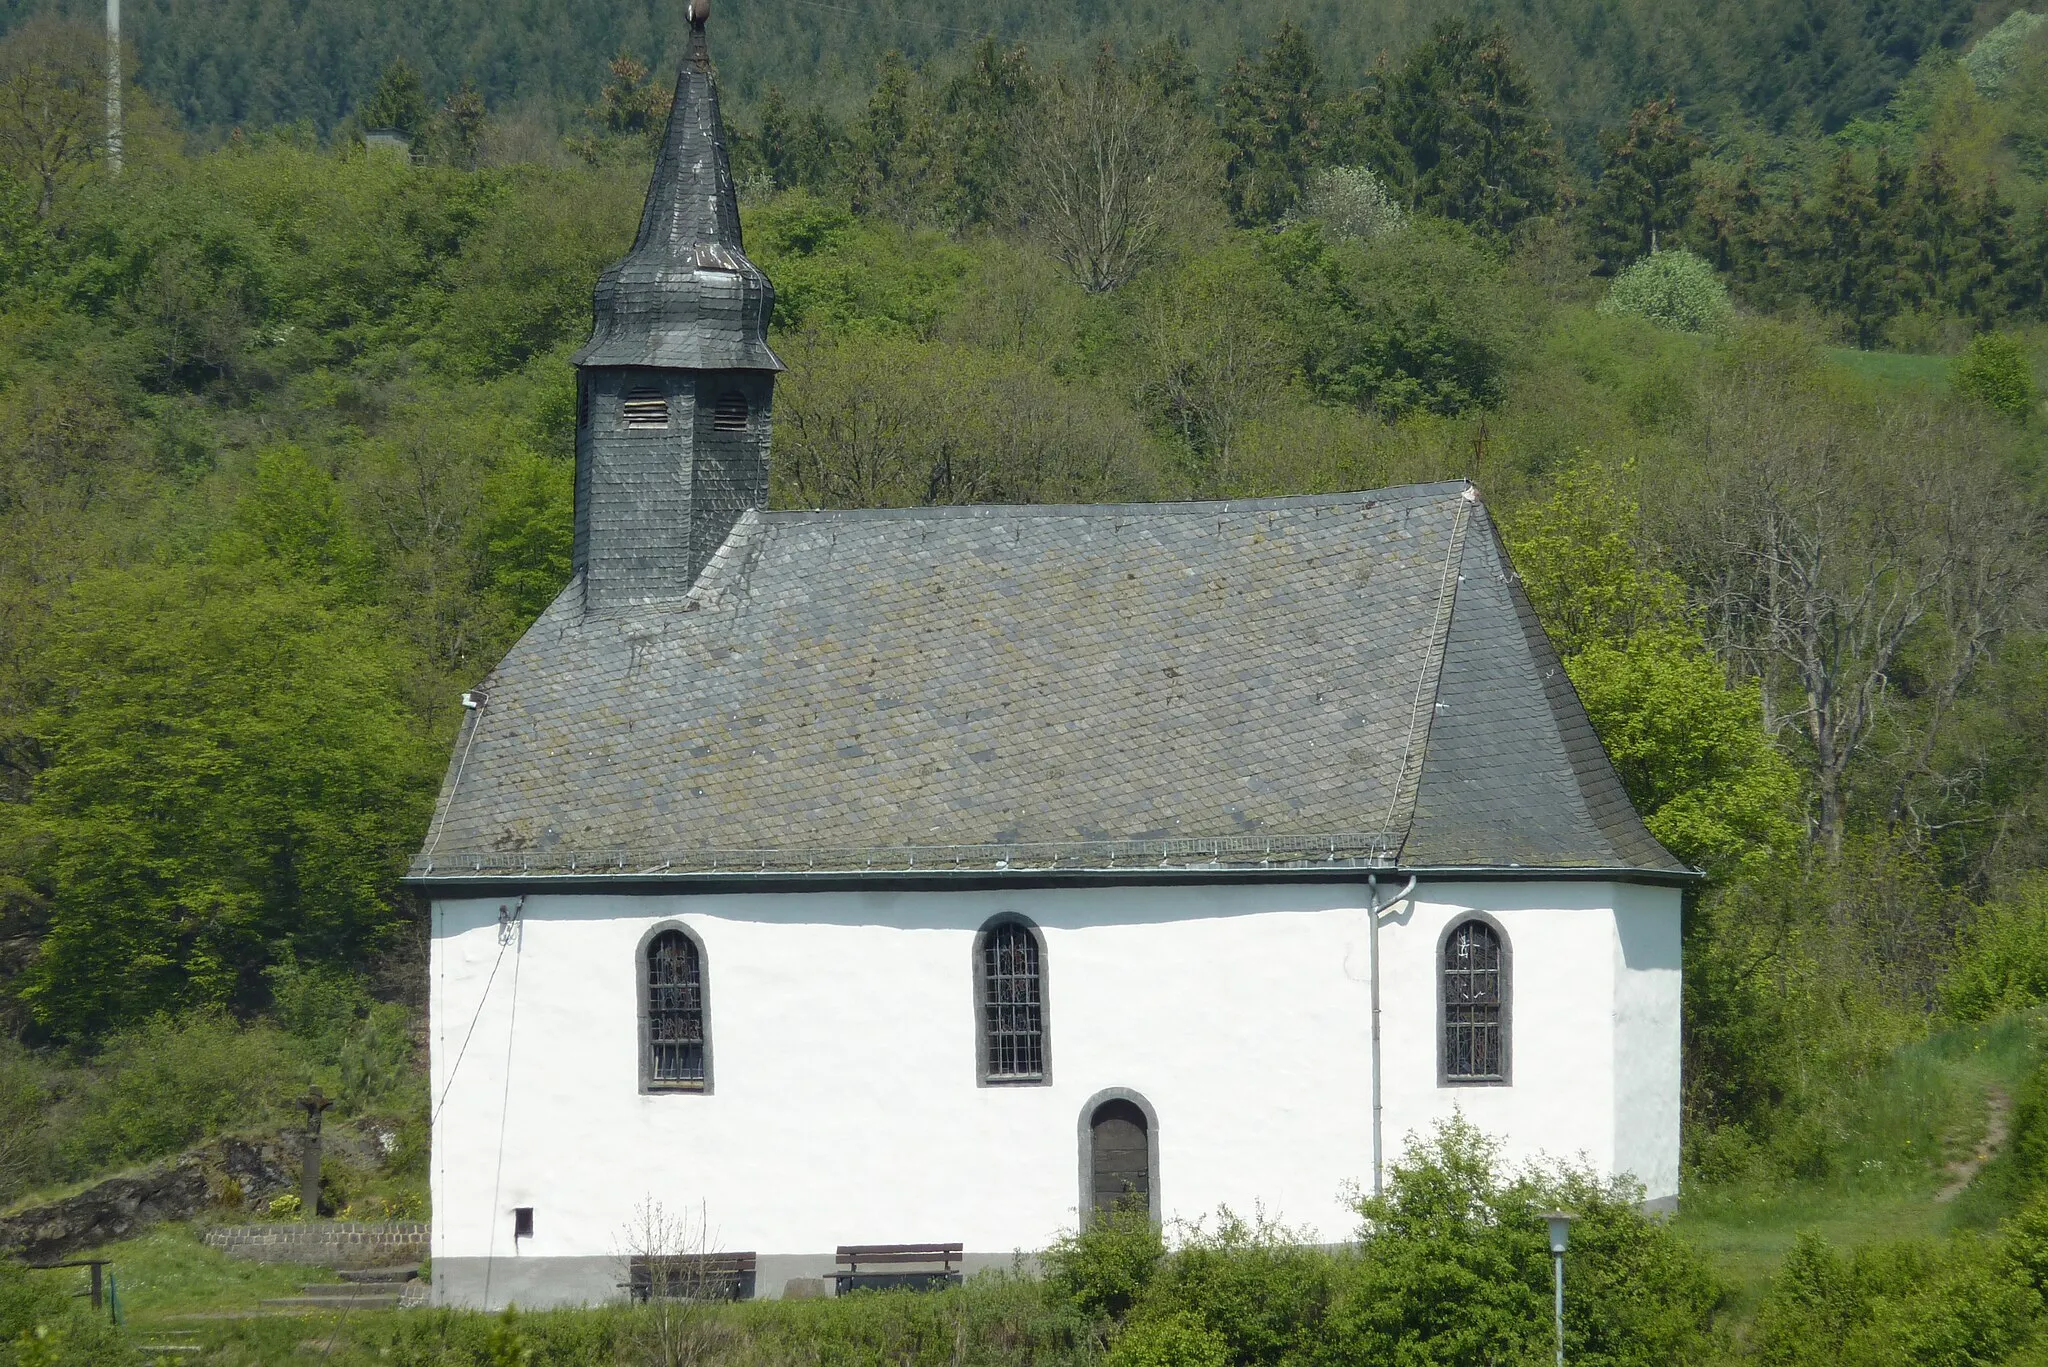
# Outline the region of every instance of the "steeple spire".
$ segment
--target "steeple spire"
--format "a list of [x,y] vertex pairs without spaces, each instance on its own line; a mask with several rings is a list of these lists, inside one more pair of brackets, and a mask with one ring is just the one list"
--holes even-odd
[[784,369],[767,344],[767,325],[774,298],[772,285],[744,254],[736,196],[705,31],[709,0],[692,0],[687,51],[676,78],[674,98],[635,243],[627,255],[603,273],[596,288],[594,336],[572,360],[580,366],[679,366],[697,369]]
[[773,382],[782,365],[766,341],[775,292],[765,276],[744,255],[737,204],[705,32],[710,0],[692,0],[689,42],[635,243],[627,255],[603,273],[596,287],[593,337],[572,359],[579,369],[574,569],[582,576],[586,608],[601,610],[682,598],[745,512],[767,504]]

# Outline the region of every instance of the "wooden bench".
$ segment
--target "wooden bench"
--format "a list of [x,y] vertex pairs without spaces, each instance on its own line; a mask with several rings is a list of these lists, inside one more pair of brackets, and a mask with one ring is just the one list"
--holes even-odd
[[[835,1293],[843,1296],[853,1290],[904,1288],[930,1290],[961,1283],[962,1273],[957,1265],[962,1261],[963,1243],[838,1246]],[[896,1269],[885,1271],[861,1271],[864,1266]],[[905,1268],[909,1264],[926,1264],[916,1268]]]
[[629,1263],[629,1281],[620,1284],[634,1302],[645,1303],[655,1299],[704,1301],[753,1299],[755,1288],[757,1254],[750,1251],[744,1252],[649,1257],[636,1255]]

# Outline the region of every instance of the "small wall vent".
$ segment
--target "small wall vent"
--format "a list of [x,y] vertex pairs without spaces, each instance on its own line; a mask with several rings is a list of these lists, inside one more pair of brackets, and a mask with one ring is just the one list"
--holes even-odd
[[729,389],[718,396],[714,407],[713,426],[715,430],[728,431],[745,431],[748,425],[749,407],[745,394]]
[[625,425],[629,429],[663,429],[669,426],[669,405],[666,397],[655,390],[632,390],[623,395],[622,407]]

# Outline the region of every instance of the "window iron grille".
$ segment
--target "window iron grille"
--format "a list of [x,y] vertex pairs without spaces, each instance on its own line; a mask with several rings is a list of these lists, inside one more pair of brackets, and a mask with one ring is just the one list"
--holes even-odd
[[983,937],[982,972],[986,1080],[993,1082],[1024,1082],[1044,1079],[1044,1009],[1040,946],[1029,926],[1011,922],[995,926]]
[[716,431],[743,431],[747,429],[749,420],[749,406],[745,395],[737,391],[727,390],[717,396],[713,413],[713,426]]
[[705,1081],[704,1021],[701,962],[697,945],[679,930],[664,931],[650,943],[647,954],[649,1077],[654,1086],[701,1091]]
[[669,405],[666,397],[655,390],[633,390],[623,395],[622,406],[625,425],[628,429],[663,429],[669,426]]
[[1444,1074],[1447,1081],[1484,1082],[1505,1081],[1503,950],[1498,934],[1482,921],[1468,921],[1456,927],[1445,942],[1443,977]]

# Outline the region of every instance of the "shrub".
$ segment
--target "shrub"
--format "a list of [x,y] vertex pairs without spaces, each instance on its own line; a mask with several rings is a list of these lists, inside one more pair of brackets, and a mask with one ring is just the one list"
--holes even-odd
[[2023,880],[2009,895],[1984,905],[1962,935],[1958,956],[1939,988],[1944,1013],[1960,1023],[1976,1023],[2048,1000],[2048,876]]
[[1725,287],[1707,262],[1685,249],[1654,252],[1618,274],[1597,311],[1608,316],[1637,316],[1657,325],[1687,332],[1716,332],[1726,327],[1734,315]]
[[219,1013],[200,1012],[180,1017],[162,1016],[113,1036],[94,1069],[97,1078],[85,1090],[81,1112],[63,1146],[68,1168],[79,1175],[166,1156],[217,1132],[266,1120],[301,1079],[283,1034],[268,1025],[241,1026]]
[[76,1308],[63,1283],[48,1272],[32,1272],[11,1260],[0,1259],[0,1367],[115,1367],[137,1360],[118,1330],[102,1319]]
[[1424,219],[1402,232],[1366,241],[1328,241],[1313,223],[1291,229],[1264,244],[1263,252],[1284,288],[1274,293],[1299,372],[1316,398],[1375,412],[1390,419],[1421,412],[1449,415],[1497,403],[1504,393],[1506,374],[1528,328],[1521,297],[1508,285],[1501,263],[1472,233],[1455,224]]
[[1315,220],[1333,237],[1369,240],[1401,231],[1409,223],[1408,213],[1371,170],[1361,166],[1330,168],[1316,173],[1310,180],[1301,202],[1299,217]]
[[1332,1304],[1325,1341],[1341,1360],[1425,1364],[1539,1360],[1552,1351],[1551,1262],[1542,1210],[1560,1207],[1574,1212],[1570,1264],[1572,1291],[1566,1320],[1568,1360],[1659,1367],[1698,1356],[1720,1291],[1697,1252],[1640,1208],[1640,1188],[1569,1167],[1503,1173],[1497,1146],[1462,1118],[1454,1118],[1424,1140],[1412,1140],[1383,1197],[1360,1200],[1364,1245]]
[[1139,1202],[1124,1202],[1112,1211],[1100,1212],[1082,1230],[1061,1236],[1043,1255],[1047,1281],[1054,1293],[1091,1317],[1122,1318],[1145,1292],[1165,1255],[1164,1243],[1146,1208]]
[[1224,1336],[1208,1328],[1199,1314],[1185,1310],[1137,1317],[1115,1338],[1105,1359],[1105,1367],[1231,1367],[1236,1361]]
[[2005,1264],[2038,1293],[2048,1294],[2048,1193],[2037,1196],[2004,1222],[2001,1231],[2003,1237],[2002,1250]]
[[0,1040],[0,1208],[6,1205],[47,1171],[50,1141],[46,1117],[51,1095],[45,1070],[31,1054],[10,1042]]
[[1983,333],[1974,338],[1967,352],[1956,363],[1953,381],[1955,390],[2016,421],[2023,421],[2032,411],[2037,400],[2029,355],[2018,339],[2003,333]]
[[[1294,1361],[1314,1347],[1341,1267],[1340,1260],[1313,1246],[1308,1234],[1273,1223],[1260,1212],[1248,1223],[1225,1208],[1219,1212],[1215,1229],[1192,1226],[1152,1280],[1134,1317],[1164,1316],[1167,1323],[1192,1319],[1226,1348],[1225,1361],[1243,1366]],[[1177,1330],[1160,1342],[1180,1342],[1186,1337]],[[1190,1362],[1207,1360],[1193,1355]]]
[[2042,1304],[2039,1293],[2007,1264],[1992,1241],[1962,1236],[1945,1242],[1911,1241],[1875,1245],[1846,1258],[1812,1232],[1799,1236],[1759,1308],[1753,1342],[1757,1359],[1768,1367],[1887,1367],[1900,1362],[1920,1367],[1970,1367],[2004,1360],[2030,1339]]

